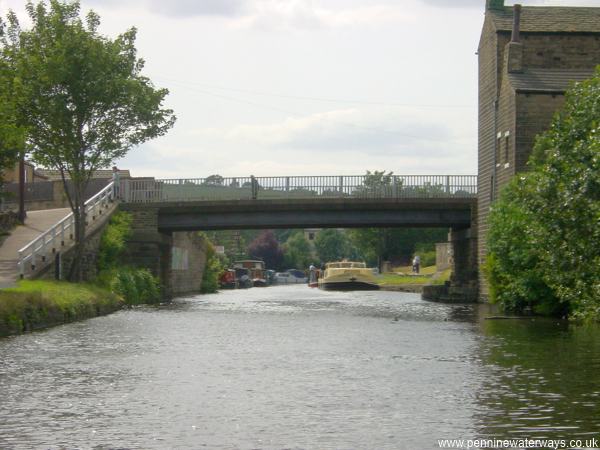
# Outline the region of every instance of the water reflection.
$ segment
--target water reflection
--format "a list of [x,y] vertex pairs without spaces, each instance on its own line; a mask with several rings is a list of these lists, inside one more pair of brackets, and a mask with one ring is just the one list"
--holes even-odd
[[572,326],[563,321],[538,319],[534,320],[490,320],[483,323],[482,328],[485,338],[481,346],[482,359],[490,378],[477,397],[480,407],[478,424],[481,435],[493,437],[513,436],[527,438],[579,438],[600,436],[600,334],[597,327],[582,327]]
[[184,298],[164,307],[132,309],[101,318],[0,341],[0,449],[8,448],[316,448],[437,449],[437,438],[599,436],[598,412],[600,353],[598,328],[584,329],[549,321],[483,321],[480,308],[466,305],[443,305],[421,301],[417,295],[385,292],[349,293],[324,292],[296,286],[228,292],[216,295]]

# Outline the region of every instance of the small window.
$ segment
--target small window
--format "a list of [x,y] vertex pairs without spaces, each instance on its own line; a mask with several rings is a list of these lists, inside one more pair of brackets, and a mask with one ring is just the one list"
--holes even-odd
[[504,135],[504,161],[505,163],[509,163],[510,145],[510,133],[508,130]]
[[498,133],[496,141],[495,150],[495,158],[496,166],[499,167],[500,165],[501,148],[502,140],[502,133]]
[[310,232],[308,236],[309,240],[311,240],[311,241],[315,239],[315,234],[314,232]]

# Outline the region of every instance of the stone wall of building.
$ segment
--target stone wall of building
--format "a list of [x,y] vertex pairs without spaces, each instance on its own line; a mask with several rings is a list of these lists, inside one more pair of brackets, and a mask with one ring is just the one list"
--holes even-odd
[[531,68],[580,69],[590,69],[600,62],[600,36],[589,33],[521,33],[521,41],[523,45],[523,62],[526,67]]
[[[478,248],[477,255],[479,266],[485,262],[486,246],[486,239],[488,227],[487,219],[491,203],[494,199],[496,182],[495,173],[495,163],[497,131],[496,120],[499,112],[498,95],[499,87],[502,82],[503,52],[508,40],[495,33],[491,20],[486,17],[478,50],[479,60],[479,92],[478,107],[479,111],[478,120],[478,199],[477,214],[479,219],[478,226]],[[486,295],[485,282],[481,277],[482,294]]]
[[548,130],[552,121],[554,114],[561,109],[565,101],[564,95],[556,94],[550,95],[546,94],[520,93],[517,96],[516,107],[518,119],[516,122],[516,147],[518,150],[515,156],[515,172],[520,172],[527,169],[527,162],[534,147],[536,136]]

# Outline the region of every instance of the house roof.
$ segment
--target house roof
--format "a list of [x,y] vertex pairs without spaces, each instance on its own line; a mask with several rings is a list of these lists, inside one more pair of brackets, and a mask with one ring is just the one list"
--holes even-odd
[[[562,32],[583,33],[600,33],[600,8],[588,7],[542,7],[522,6],[520,32],[554,32],[558,33]],[[505,7],[502,9],[493,9],[487,10],[497,31],[511,31],[513,26],[513,7]]]
[[583,81],[593,76],[594,70],[545,69],[528,69],[521,73],[509,73],[508,76],[511,84],[516,91],[547,92],[563,93],[571,87],[574,82]]
[[[60,172],[61,171],[49,169],[35,169],[39,174],[48,178],[48,180],[54,181],[55,180],[62,180]],[[113,169],[104,169],[102,170],[98,170],[93,173],[92,179],[111,179],[113,176]],[[118,171],[120,175],[121,179],[131,177],[129,170],[125,170],[119,169]]]

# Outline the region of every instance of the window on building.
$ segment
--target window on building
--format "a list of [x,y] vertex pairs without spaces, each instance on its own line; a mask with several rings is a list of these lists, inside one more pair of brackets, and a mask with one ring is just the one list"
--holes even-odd
[[498,133],[495,145],[495,162],[496,166],[499,166],[501,161],[501,156],[502,136],[502,132]]
[[315,239],[315,233],[313,232],[309,232],[308,235],[309,240],[311,240],[311,241]]
[[507,131],[504,136],[504,161],[505,163],[509,163],[510,142],[510,133],[511,132]]

